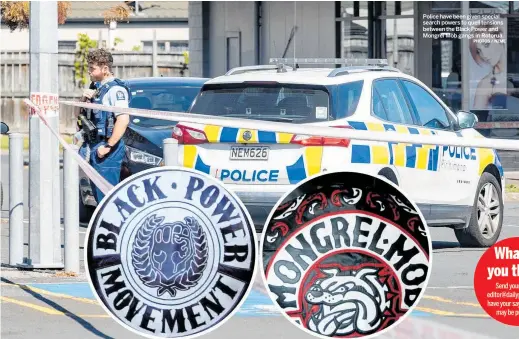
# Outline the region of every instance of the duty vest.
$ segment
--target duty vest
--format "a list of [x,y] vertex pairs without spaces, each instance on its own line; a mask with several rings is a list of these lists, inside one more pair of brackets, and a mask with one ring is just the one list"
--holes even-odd
[[[89,118],[96,127],[97,129],[97,136],[100,138],[110,138],[112,134],[115,121],[115,116],[113,112],[109,112],[101,110],[93,109]],[[98,95],[93,98],[92,103],[98,104],[102,105],[105,96],[107,95],[110,88],[117,85],[122,87],[126,90],[128,97],[128,102],[132,101],[131,100],[131,92],[125,82],[117,78],[99,87],[98,90]]]

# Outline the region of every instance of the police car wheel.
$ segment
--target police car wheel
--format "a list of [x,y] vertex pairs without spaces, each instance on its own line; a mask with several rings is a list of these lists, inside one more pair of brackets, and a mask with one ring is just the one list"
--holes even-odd
[[484,172],[479,183],[471,217],[468,227],[464,229],[459,229],[455,230],[455,234],[461,246],[468,247],[489,247],[493,245],[499,237],[501,231],[503,220],[503,212],[504,206],[501,192],[501,188],[496,178],[492,174]]

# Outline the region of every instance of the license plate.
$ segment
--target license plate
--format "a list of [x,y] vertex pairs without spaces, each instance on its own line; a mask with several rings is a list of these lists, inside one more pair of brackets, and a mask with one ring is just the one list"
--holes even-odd
[[269,147],[242,147],[236,146],[238,147],[231,147],[230,160],[268,160],[269,151]]

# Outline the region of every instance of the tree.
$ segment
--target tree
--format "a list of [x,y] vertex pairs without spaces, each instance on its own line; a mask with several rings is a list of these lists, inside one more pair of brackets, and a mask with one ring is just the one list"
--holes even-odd
[[[30,8],[29,1],[1,1],[1,16],[4,23],[9,27],[11,32],[17,29],[21,30],[25,29],[29,27],[29,18]],[[69,13],[71,6],[70,1],[58,1],[58,24],[64,24]]]
[[117,22],[124,21],[124,20],[128,21],[130,14],[133,10],[133,7],[131,7],[125,4],[119,4],[121,5],[116,5],[109,9],[103,12],[103,16],[105,21],[105,24],[110,24],[110,22]]
[[[29,27],[29,16],[30,10],[29,1],[1,1],[1,15],[2,19],[12,32],[17,29],[23,30]],[[121,5],[116,5],[102,13],[106,24],[108,24],[112,21],[119,21],[128,20],[133,8],[125,4],[119,4]],[[70,11],[71,5],[70,1],[58,1],[58,24],[64,24]]]

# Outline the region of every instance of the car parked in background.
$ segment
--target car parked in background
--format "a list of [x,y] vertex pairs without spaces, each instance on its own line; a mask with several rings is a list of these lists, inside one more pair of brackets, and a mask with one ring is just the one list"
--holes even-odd
[[[129,105],[132,108],[179,112],[187,112],[202,86],[208,79],[204,78],[182,77],[142,77],[127,80],[132,95],[132,99]],[[121,173],[121,181],[135,173],[163,164],[162,156],[163,140],[171,137],[175,122],[159,119],[146,118],[131,116],[128,128],[123,138],[126,145],[126,154],[122,164]],[[80,221],[88,222],[97,204],[92,194],[90,183],[86,175],[82,174],[80,181]]]

